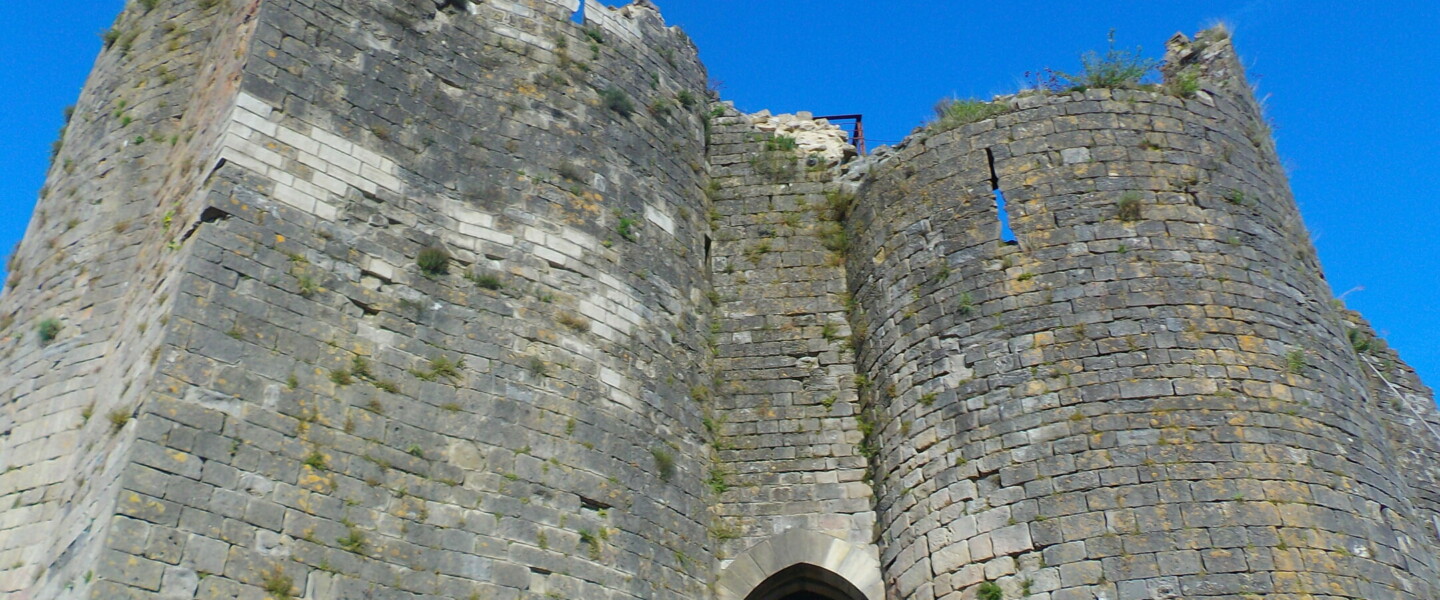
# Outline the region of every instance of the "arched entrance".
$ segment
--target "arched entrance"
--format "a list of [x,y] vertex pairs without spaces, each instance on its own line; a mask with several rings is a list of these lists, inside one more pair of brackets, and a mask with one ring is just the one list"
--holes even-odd
[[826,569],[814,565],[801,563],[782,570],[769,577],[749,594],[744,600],[866,600],[865,595],[844,578]]
[[873,545],[851,543],[831,535],[792,528],[751,547],[724,567],[716,580],[716,600],[884,600],[878,551]]

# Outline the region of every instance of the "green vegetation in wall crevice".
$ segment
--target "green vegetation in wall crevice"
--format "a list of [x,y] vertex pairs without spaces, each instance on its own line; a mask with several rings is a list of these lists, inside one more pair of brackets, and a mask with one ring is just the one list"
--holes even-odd
[[1161,61],[1144,56],[1142,48],[1137,47],[1133,49],[1117,48],[1115,42],[1115,30],[1111,29],[1108,36],[1108,49],[1104,54],[1092,50],[1081,55],[1081,70],[1073,73],[1047,68],[1027,74],[1034,81],[1034,89],[1047,92],[1081,92],[1091,89],[1147,89],[1153,91],[1160,89],[1154,83]]
[[655,474],[663,481],[669,482],[673,478],[676,468],[675,456],[669,448],[658,446],[654,446],[650,450],[655,466],[656,471]]
[[446,250],[437,246],[430,246],[421,250],[417,256],[416,263],[422,275],[429,277],[436,277],[448,274],[451,258]]
[[798,143],[794,138],[784,135],[776,135],[764,140],[763,149],[752,158],[750,163],[755,172],[773,183],[778,183],[792,180],[799,174],[799,164]]
[[850,246],[850,241],[845,222],[855,201],[855,196],[840,190],[824,191],[824,202],[812,208],[820,222],[816,230],[822,246],[832,254],[827,261],[828,266],[843,266]]
[[1008,104],[1000,101],[990,102],[972,98],[964,99],[948,98],[940,101],[934,106],[935,118],[926,128],[931,133],[939,133],[951,130],[961,126],[981,121],[1010,112],[1014,109]]
[[601,105],[623,117],[630,117],[635,111],[635,106],[629,95],[619,88],[613,86],[605,89],[600,92]]
[[294,581],[292,577],[286,574],[282,567],[277,566],[262,573],[262,588],[276,600],[290,600],[294,593]]
[[1121,195],[1116,204],[1116,211],[1118,219],[1125,222],[1133,222],[1141,220],[1142,216],[1141,205],[1142,196],[1139,192],[1129,191]]
[[47,318],[40,321],[36,327],[37,336],[42,344],[47,344],[56,339],[63,327],[62,323],[59,319],[53,318]]
[[[1193,98],[1202,88],[1201,71],[1192,65],[1182,68],[1162,81],[1158,78],[1161,61],[1144,56],[1142,48],[1118,48],[1115,43],[1115,33],[1113,29],[1108,36],[1108,47],[1105,52],[1089,51],[1080,56],[1081,69],[1075,73],[1048,68],[1024,73],[1030,85],[1017,95],[1083,92],[1090,89],[1126,89],[1159,92],[1180,98]],[[925,126],[928,134],[940,133],[1005,114],[1017,109],[1004,98],[988,101],[976,98],[952,98],[941,99],[934,107],[935,117]]]

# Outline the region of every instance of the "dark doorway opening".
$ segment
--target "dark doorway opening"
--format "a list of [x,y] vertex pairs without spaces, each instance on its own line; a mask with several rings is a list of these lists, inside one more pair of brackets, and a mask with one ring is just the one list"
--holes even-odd
[[868,600],[857,588],[843,577],[828,570],[811,564],[801,563],[782,570],[769,577],[752,591],[744,600]]

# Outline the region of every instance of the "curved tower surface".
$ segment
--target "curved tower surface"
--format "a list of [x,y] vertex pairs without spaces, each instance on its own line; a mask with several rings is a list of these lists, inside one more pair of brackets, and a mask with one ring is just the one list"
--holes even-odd
[[616,9],[591,0],[162,0],[133,3],[118,19],[64,133],[26,238],[10,261],[0,317],[0,595],[28,600],[98,598],[909,600],[1250,598],[1427,600],[1440,597],[1440,427],[1431,393],[1358,316],[1333,301],[1229,37],[1220,29],[1171,40],[1163,85],[1000,97],[971,123],[929,126],[895,148],[859,158],[840,128],[807,115],[742,114],[712,95],[693,43],[644,0]]
[[[939,598],[991,579],[1014,598],[1045,591],[1055,598],[1425,598],[1437,595],[1433,436],[1416,415],[1434,419],[1433,403],[1383,389],[1370,337],[1333,304],[1266,127],[1225,32],[1212,29],[1194,40],[1172,39],[1166,63],[1167,87],[1186,77],[1198,82],[1198,91],[1176,97],[1160,91],[1100,90],[1006,99],[1005,114],[914,141],[875,167],[849,222],[854,242],[848,260],[857,329],[864,333],[856,369],[867,374],[881,548],[891,593],[902,598]],[[995,190],[1002,192],[1016,241],[1001,243]],[[1430,457],[1413,471],[1397,458],[1419,452]]]

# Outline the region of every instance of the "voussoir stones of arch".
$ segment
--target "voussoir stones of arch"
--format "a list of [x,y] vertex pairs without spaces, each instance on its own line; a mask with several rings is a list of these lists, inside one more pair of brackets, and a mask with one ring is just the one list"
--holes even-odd
[[830,535],[799,529],[791,529],[753,546],[735,559],[721,571],[718,578],[716,600],[745,600],[750,593],[774,574],[798,564],[808,564],[823,568],[842,577],[863,593],[866,600],[884,600],[885,596],[877,549],[872,545],[858,545]]

